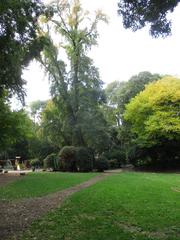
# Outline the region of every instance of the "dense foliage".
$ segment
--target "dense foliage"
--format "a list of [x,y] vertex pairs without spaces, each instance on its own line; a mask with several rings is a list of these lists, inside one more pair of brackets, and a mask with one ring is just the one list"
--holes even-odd
[[123,24],[125,28],[130,28],[134,31],[135,31],[144,27],[148,24],[150,25],[150,34],[155,37],[161,36],[165,37],[171,33],[171,22],[168,17],[168,13],[173,12],[175,8],[178,4],[180,1],[178,0],[162,0],[164,1],[158,0],[145,0],[141,1],[133,0],[119,0],[118,3],[118,12],[123,18]]
[[[111,127],[110,129],[111,139],[111,145],[108,151],[106,151],[106,155],[109,160],[117,159],[120,166],[123,162],[123,164],[130,161],[136,154],[136,144],[133,143],[134,135],[131,131],[130,126],[128,122],[124,120],[124,113],[126,104],[130,102],[132,98],[145,89],[145,86],[151,82],[158,80],[161,76],[157,74],[152,74],[149,72],[140,72],[139,74],[131,77],[129,81],[117,82],[113,82],[108,85],[105,90],[107,99],[107,103],[104,107],[104,114]],[[113,156],[115,152],[115,156]]]
[[[99,21],[106,21],[106,17],[101,12],[97,12],[93,20],[89,18],[88,14],[82,8],[79,0],[75,0],[71,5],[69,1],[60,1],[54,4],[54,11],[58,13],[56,16],[49,19],[46,18],[42,19],[42,33],[46,38],[49,44],[45,49],[40,60],[45,70],[48,74],[51,84],[51,92],[53,99],[53,103],[49,103],[45,113],[44,122],[47,130],[50,136],[51,140],[55,141],[59,138],[58,142],[65,145],[82,146],[86,146],[94,148],[98,148],[102,151],[109,144],[108,139],[108,135],[106,129],[107,124],[100,110],[100,105],[104,100],[104,96],[102,88],[102,82],[100,79],[97,68],[93,65],[93,61],[87,55],[88,51],[92,46],[97,44],[97,39],[98,35],[97,30],[97,25]],[[58,45],[51,36],[55,33],[61,40]],[[66,56],[66,62],[61,58],[59,57],[62,50]],[[55,125],[54,131],[51,127],[51,122],[48,121],[53,118]]]
[[[132,131],[135,135],[135,140],[139,147],[143,148],[147,148],[156,147],[157,148],[154,152],[153,157],[155,157],[154,162],[160,158],[164,158],[164,162],[167,158],[175,159],[180,162],[179,156],[180,158],[179,152],[177,147],[180,142],[180,119],[179,115],[180,103],[180,80],[176,78],[170,77],[166,77],[156,82],[149,84],[144,91],[131,100],[131,102],[127,105],[125,113],[125,119],[131,123],[131,127]],[[157,147],[159,145],[159,150]],[[169,154],[167,153],[169,150]]]
[[42,49],[43,43],[43,38],[38,36],[38,24],[37,26],[38,17],[44,12],[44,8],[40,0],[2,0],[0,3],[0,62],[0,98],[4,90],[8,90],[10,95],[16,93],[22,100],[24,95],[23,86],[25,82],[22,78],[22,70],[29,62],[32,59],[38,55]]
[[103,156],[100,156],[96,159],[95,164],[95,170],[96,168],[98,172],[103,172],[103,171],[108,169],[108,167],[109,167],[107,158]]
[[63,171],[74,171],[85,172],[92,171],[94,167],[94,160],[93,151],[84,147],[65,146],[61,149],[61,150],[59,154],[60,160],[60,166]]
[[25,158],[29,155],[30,151],[29,146],[29,141],[33,138],[34,134],[33,128],[33,124],[31,120],[25,111],[22,110],[18,111],[11,111],[9,105],[4,103],[0,101],[1,106],[0,117],[0,126],[1,124],[0,133],[0,155],[4,157],[8,151],[8,156],[10,157],[14,155],[19,155]]
[[77,147],[76,150],[76,159],[77,167],[78,171],[83,172],[85,172],[92,171],[94,167],[94,158],[92,150],[88,149],[84,147]]
[[127,105],[125,115],[125,119],[130,121],[132,124],[132,129],[137,135],[139,140],[138,140],[141,145],[147,145],[151,146],[156,144],[161,143],[162,139],[167,140],[180,140],[180,120],[179,116],[180,100],[180,80],[175,78],[170,77],[166,77],[154,83],[149,84],[143,92],[138,95]]
[[64,146],[61,150],[59,154],[61,165],[62,170],[65,171],[73,171],[73,172],[77,171],[76,154],[76,148],[73,146]]

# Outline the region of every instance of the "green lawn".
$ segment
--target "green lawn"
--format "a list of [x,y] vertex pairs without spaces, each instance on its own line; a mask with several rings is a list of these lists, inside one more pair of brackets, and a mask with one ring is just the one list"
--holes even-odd
[[33,173],[29,174],[14,182],[3,187],[0,187],[0,199],[19,199],[33,197],[41,196],[67,188],[78,184],[90,179],[91,178],[97,175],[98,174],[92,173],[61,173],[58,172],[54,173]]
[[22,238],[24,240],[36,239],[51,240],[151,240],[155,240],[159,239],[168,240],[180,240],[180,175],[176,174],[131,173],[122,173],[108,177],[102,181],[94,185],[75,194],[65,202],[61,208],[55,210],[40,220],[34,223]]

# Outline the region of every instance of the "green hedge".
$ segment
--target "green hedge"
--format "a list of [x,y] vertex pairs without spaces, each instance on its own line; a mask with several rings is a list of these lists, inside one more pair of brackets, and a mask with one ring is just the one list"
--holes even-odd
[[93,155],[91,151],[88,148],[82,147],[66,146],[62,148],[59,154],[60,159],[61,167],[63,171],[71,171],[75,172],[76,171],[85,172],[92,171],[93,167]]
[[78,171],[82,172],[86,172],[94,170],[93,169],[93,155],[91,150],[90,152],[90,149],[83,147],[77,147],[76,150],[76,162]]
[[61,150],[59,154],[61,165],[62,170],[65,171],[70,171],[74,172],[77,171],[76,156],[76,148],[73,146],[64,146]]
[[44,168],[50,168],[54,170],[59,170],[60,168],[60,163],[57,157],[57,154],[53,153],[51,154],[50,154],[43,160]]

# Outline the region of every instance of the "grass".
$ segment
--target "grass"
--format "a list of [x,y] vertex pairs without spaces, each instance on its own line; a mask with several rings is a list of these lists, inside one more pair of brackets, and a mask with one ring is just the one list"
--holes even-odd
[[88,180],[97,175],[94,173],[60,173],[56,172],[58,173],[32,173],[20,178],[20,179],[3,187],[0,187],[0,200],[5,199],[3,200],[10,199],[20,199],[24,198],[37,197],[41,196],[54,192],[73,186]]
[[22,238],[24,240],[36,239],[51,240],[132,240],[180,240],[180,176],[177,174],[163,174],[141,173],[122,173],[122,174],[110,176],[94,185],[75,194],[65,202],[61,208],[55,210],[33,224]]

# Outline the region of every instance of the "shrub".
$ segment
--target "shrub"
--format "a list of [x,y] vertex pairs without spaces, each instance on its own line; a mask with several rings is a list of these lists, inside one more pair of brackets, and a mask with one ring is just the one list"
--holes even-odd
[[62,168],[62,170],[67,171],[77,171],[76,158],[76,148],[73,146],[64,146],[61,150],[59,154],[61,166]]
[[111,169],[115,169],[120,167],[120,165],[117,159],[112,159],[108,161],[109,165],[110,170]]
[[96,168],[98,172],[103,172],[103,171],[108,169],[108,162],[107,158],[106,158],[103,156],[99,157],[97,160],[96,158],[95,164],[95,168]]
[[44,163],[44,168],[52,168],[54,170],[58,170],[59,168],[59,162],[57,158],[57,155],[54,153],[49,154],[43,161]]
[[93,167],[93,156],[92,152],[88,149],[84,147],[77,147],[76,150],[76,164],[78,171],[85,172],[92,171]]
[[113,148],[115,149],[112,149],[108,152],[104,153],[104,156],[109,160],[116,159],[119,165],[119,166],[123,163],[125,163],[126,159],[126,155],[124,150],[123,149],[119,149]]

